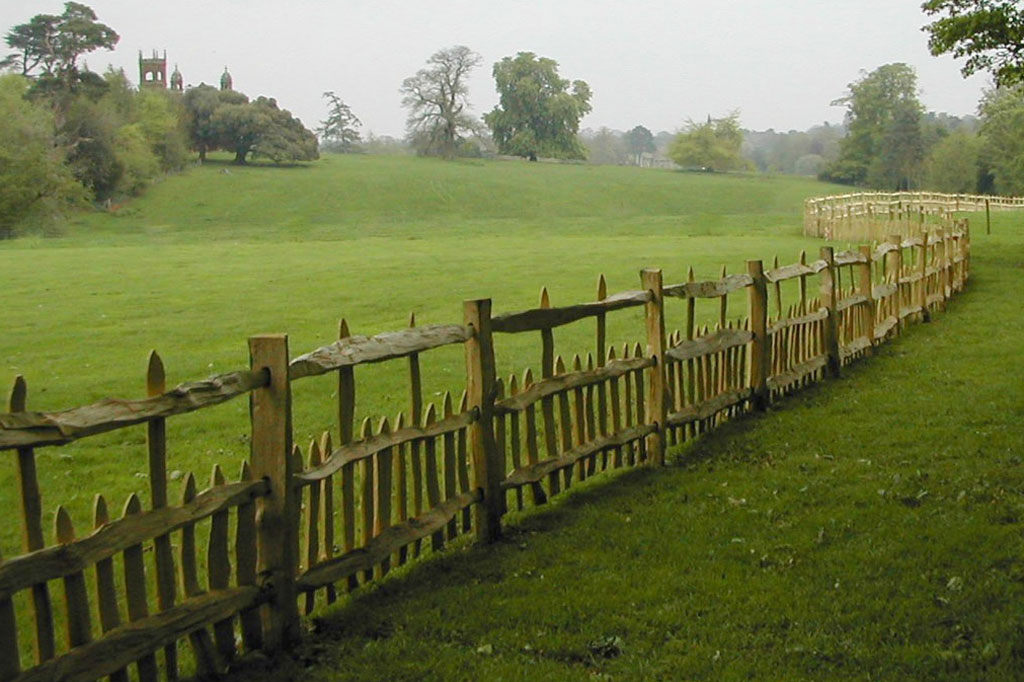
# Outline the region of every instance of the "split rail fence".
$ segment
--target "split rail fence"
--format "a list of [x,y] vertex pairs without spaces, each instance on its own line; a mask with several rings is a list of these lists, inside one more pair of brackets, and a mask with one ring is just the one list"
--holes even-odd
[[[198,673],[217,673],[242,652],[280,650],[299,638],[301,614],[467,534],[480,542],[498,538],[505,512],[544,503],[577,482],[616,468],[664,464],[667,449],[746,411],[762,409],[778,396],[829,376],[899,332],[908,321],[926,318],[966,284],[971,242],[966,221],[953,221],[938,230],[840,252],[822,247],[819,259],[784,265],[747,261],[747,272],[709,280],[664,284],[661,270],[643,270],[639,290],[608,295],[602,278],[595,302],[552,308],[545,291],[536,309],[495,315],[488,299],[465,301],[461,324],[418,327],[368,337],[350,335],[343,321],[338,341],[291,359],[284,334],[249,338],[251,367],[167,390],[161,360],[150,356],[147,399],[108,400],[59,412],[28,412],[25,380],[17,378],[7,412],[0,415],[0,448],[15,455],[24,552],[0,561],[0,681],[126,679],[132,667],[140,680],[174,679],[183,673],[179,655],[189,646]],[[92,529],[77,533],[64,507],[56,508],[54,538],[46,540],[37,471],[36,451],[119,429],[145,429],[150,493],[148,508],[133,494],[115,519],[103,497],[97,495]],[[172,501],[168,490],[166,421],[243,396],[250,402],[251,454],[234,482],[217,467],[202,492],[192,474],[183,477],[181,497]],[[412,416],[355,425],[356,367],[394,361],[408,368]],[[293,444],[291,383],[327,373],[337,378],[337,430],[302,452]],[[441,409],[424,406],[419,363],[430,351],[455,344],[464,347],[466,389],[459,400],[446,395]],[[514,333],[539,336],[540,376],[497,377],[494,353]],[[633,307],[644,309],[644,328],[637,343],[616,348],[607,343],[607,317]],[[595,342],[587,354],[563,358],[556,354],[554,331],[565,324],[593,324]],[[721,314],[714,328],[697,327],[696,300],[708,298]],[[746,318],[729,322],[728,297],[746,295]],[[666,331],[666,311],[685,322],[679,330]]]
[[881,240],[894,233],[907,237],[918,234],[927,229],[935,229],[953,220],[955,213],[985,211],[987,232],[990,210],[1024,209],[1024,197],[1006,197],[986,195],[950,194],[927,192],[863,192],[806,199],[804,207],[804,235],[844,241]]

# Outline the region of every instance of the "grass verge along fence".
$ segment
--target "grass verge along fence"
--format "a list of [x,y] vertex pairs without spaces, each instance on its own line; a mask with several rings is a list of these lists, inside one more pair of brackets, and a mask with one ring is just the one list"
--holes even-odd
[[908,237],[952,222],[954,212],[986,211],[986,232],[990,231],[988,214],[991,210],[1024,209],[1024,197],[1012,197],[908,191],[895,193],[865,192],[806,199],[804,206],[804,234],[825,239],[857,241],[864,240],[881,241],[893,233]]
[[[141,681],[179,677],[184,646],[202,675],[221,671],[242,651],[277,651],[299,638],[301,614],[433,551],[466,534],[482,542],[497,538],[506,512],[542,504],[577,482],[616,468],[664,464],[666,450],[743,412],[765,408],[774,398],[839,372],[915,319],[927,319],[968,279],[970,239],[966,221],[950,221],[939,229],[838,253],[824,246],[818,260],[782,265],[748,261],[747,272],[713,280],[664,283],[661,270],[643,270],[639,289],[608,295],[602,277],[594,302],[552,308],[545,290],[536,309],[494,315],[488,299],[465,301],[461,323],[421,327],[370,336],[353,336],[342,321],[338,341],[291,359],[287,335],[268,335],[249,338],[250,368],[167,389],[159,355],[151,355],[147,375],[148,398],[99,402],[58,412],[29,412],[26,381],[16,379],[7,412],[0,415],[0,449],[13,452],[17,475],[24,553],[0,561],[0,681],[126,679],[132,665]],[[45,537],[35,452],[114,430],[145,429],[150,497],[147,508],[132,494],[115,520],[104,497],[96,496],[91,532],[77,534],[68,512],[58,506],[52,542]],[[194,475],[183,475],[180,500],[172,503],[168,489],[166,421],[246,395],[250,402],[251,453],[234,482],[215,466],[208,488],[200,492]],[[411,411],[396,418],[355,424],[357,367],[386,361],[405,364]],[[302,450],[293,443],[291,383],[327,374],[337,379],[337,430]],[[437,348],[463,346],[465,391],[425,406],[419,363]],[[540,375],[498,377],[495,360],[505,338],[519,333],[539,336]],[[644,312],[636,342],[616,348],[607,342],[607,315],[634,308]],[[593,347],[570,356],[556,354],[555,329],[580,322],[594,325]],[[696,303],[702,298],[718,312],[715,327],[697,326]],[[729,295],[746,297],[746,316],[729,318]]]

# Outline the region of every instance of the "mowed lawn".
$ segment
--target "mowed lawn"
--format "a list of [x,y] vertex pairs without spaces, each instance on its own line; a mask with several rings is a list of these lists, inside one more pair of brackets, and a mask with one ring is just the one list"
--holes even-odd
[[[59,237],[32,237],[0,243],[0,261],[5,301],[0,347],[0,384],[26,376],[29,410],[59,410],[109,397],[144,398],[144,371],[149,350],[158,349],[166,365],[169,386],[248,366],[247,337],[261,333],[289,333],[292,357],[335,340],[339,318],[346,317],[354,334],[371,334],[403,328],[414,311],[419,325],[461,323],[463,299],[492,297],[495,313],[533,307],[542,285],[549,286],[553,305],[594,300],[597,276],[604,272],[611,292],[638,288],[641,267],[663,267],[667,282],[681,281],[691,265],[702,278],[717,277],[722,264],[737,273],[749,257],[795,261],[800,248],[815,252],[820,243],[800,236],[802,199],[839,190],[807,179],[749,175],[693,174],[623,168],[480,161],[448,163],[428,159],[330,156],[305,168],[237,167],[215,162],[168,179],[115,210],[77,216]],[[79,530],[89,528],[93,496],[102,492],[115,510],[131,491],[149,500],[143,426],[37,453],[47,525],[57,504],[67,505]],[[214,462],[233,475],[248,452],[247,401],[238,400],[169,422],[169,469],[207,479]],[[395,415],[408,401],[401,367],[372,366],[358,371],[357,416]],[[334,382],[328,377],[298,383],[295,390],[296,443],[336,428]],[[462,391],[464,384],[462,350],[456,346],[422,358],[427,397],[439,402],[444,390]],[[534,338],[503,341],[497,350],[503,374],[539,364],[539,342]],[[644,337],[640,312],[630,311],[609,317],[609,340],[634,342]],[[577,325],[555,335],[559,352],[583,352],[592,346],[592,328]],[[0,549],[7,557],[20,551],[20,520],[12,513],[0,527]],[[14,509],[16,472],[13,455],[0,468],[0,503]]]
[[986,680],[1020,680],[1024,674],[1024,387],[1019,370],[1024,333],[1018,302],[1024,268],[1024,214],[1000,214],[987,237],[980,221],[974,229],[973,276],[967,289],[928,325],[919,325],[834,379],[776,404],[766,414],[743,417],[675,452],[669,468],[634,471],[581,484],[556,503],[513,520],[502,542],[450,551],[320,614],[303,647],[268,669],[258,660],[237,673],[238,680]]

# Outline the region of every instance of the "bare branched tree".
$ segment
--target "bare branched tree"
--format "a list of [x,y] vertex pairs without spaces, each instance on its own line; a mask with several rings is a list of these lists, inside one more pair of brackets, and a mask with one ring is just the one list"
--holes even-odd
[[427,60],[427,67],[418,71],[415,75],[404,80],[401,89],[403,106],[409,109],[407,124],[410,137],[419,152],[426,154],[436,154],[448,159],[456,157],[457,148],[465,133],[475,133],[481,128],[479,122],[468,113],[468,90],[466,79],[471,70],[481,64],[481,56],[464,46],[456,46],[438,51]]

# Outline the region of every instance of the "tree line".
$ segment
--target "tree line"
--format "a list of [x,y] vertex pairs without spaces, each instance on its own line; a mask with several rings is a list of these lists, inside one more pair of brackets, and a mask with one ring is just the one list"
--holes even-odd
[[283,163],[317,159],[320,149],[392,153],[410,148],[419,154],[448,158],[496,153],[536,160],[543,157],[641,165],[660,160],[687,169],[707,171],[756,170],[814,175],[829,181],[887,190],[923,188],[954,192],[1024,193],[1024,27],[1024,12],[1016,2],[980,0],[926,0],[921,8],[936,20],[925,26],[933,53],[967,57],[964,75],[987,69],[995,75],[995,85],[984,93],[977,116],[958,117],[926,112],[919,99],[915,71],[904,63],[882,65],[849,85],[846,95],[833,103],[847,108],[844,123],[784,133],[742,130],[738,112],[687,123],[676,133],[653,133],[641,124],[628,131],[580,131],[580,121],[591,109],[592,92],[586,81],[562,78],[557,61],[525,51],[503,58],[491,67],[500,102],[481,116],[471,114],[467,78],[483,62],[480,55],[461,44],[438,51],[398,88],[408,113],[406,139],[360,135],[361,121],[339,95],[325,91],[328,115],[314,134],[269,96],[251,99],[241,92],[201,85],[181,93],[160,89],[135,89],[122,71],[109,68],[101,75],[87,69],[83,56],[97,49],[113,49],[120,37],[86,5],[67,1],[61,15],[40,14],[11,29],[4,38],[12,51],[0,63],[9,73],[0,77],[0,238],[12,235],[16,227],[51,220],[70,207],[136,194],[160,174],[181,169],[194,151],[202,162],[211,150],[227,150],[240,165],[255,157]]

